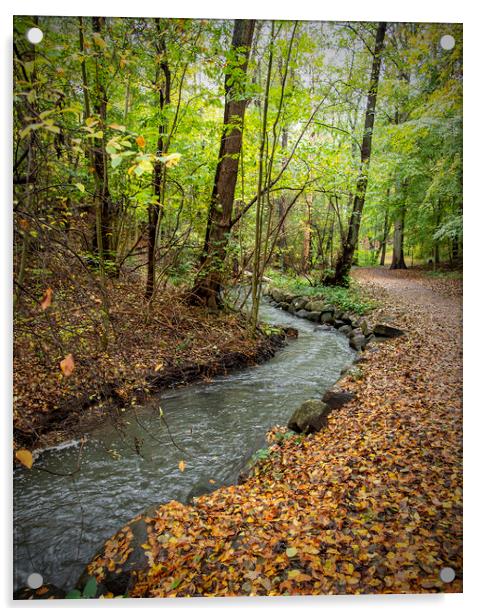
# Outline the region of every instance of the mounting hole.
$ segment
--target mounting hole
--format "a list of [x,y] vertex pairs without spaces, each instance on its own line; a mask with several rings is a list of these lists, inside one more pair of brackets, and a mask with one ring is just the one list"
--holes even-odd
[[453,36],[451,35],[445,35],[441,37],[440,42],[441,47],[445,50],[450,50],[454,48],[455,44],[455,40]]
[[445,567],[440,570],[440,578],[444,583],[448,583],[452,582],[455,578],[455,572],[453,568],[451,567]]
[[37,573],[33,573],[28,576],[27,582],[28,586],[32,589],[37,589],[41,587],[43,583],[43,578],[41,574]]
[[35,45],[39,44],[42,40],[44,35],[43,34],[42,30],[36,27],[32,27],[34,28],[31,28],[27,31],[26,36],[29,42]]

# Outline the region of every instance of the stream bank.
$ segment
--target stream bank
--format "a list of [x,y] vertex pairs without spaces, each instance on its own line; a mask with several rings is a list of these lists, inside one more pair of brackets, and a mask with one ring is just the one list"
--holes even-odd
[[[165,391],[150,398],[146,405],[119,411],[114,421],[109,420],[89,431],[80,455],[79,443],[75,441],[68,447],[54,448],[43,453],[31,470],[17,468],[15,472],[15,587],[25,586],[25,580],[32,571],[41,572],[45,583],[71,589],[102,540],[144,510],[147,503],[186,502],[198,493],[234,484],[242,468],[255,451],[263,447],[264,435],[274,425],[285,425],[294,410],[307,398],[321,397],[355,356],[345,337],[337,332],[319,331],[313,323],[265,305],[260,318],[276,327],[286,326],[298,330],[299,335],[278,351],[270,361],[215,378],[210,382]],[[53,476],[41,469],[67,474],[73,472],[72,476]]]
[[[174,502],[159,506],[145,519],[146,540],[142,547],[148,564],[133,572],[129,597],[218,596],[304,594],[417,593],[462,592],[461,319],[460,292],[451,297],[433,291],[407,273],[369,271],[357,272],[383,301],[376,318],[403,328],[407,335],[367,348],[355,370],[347,373],[338,384],[355,396],[340,408],[321,432],[303,437],[286,437],[286,431],[271,430],[271,452],[257,463],[254,473],[242,484],[223,487],[197,499],[195,508]],[[88,568],[101,584],[128,560],[132,537],[126,527],[107,542]],[[453,568],[455,580],[444,583],[439,574],[443,567]]]

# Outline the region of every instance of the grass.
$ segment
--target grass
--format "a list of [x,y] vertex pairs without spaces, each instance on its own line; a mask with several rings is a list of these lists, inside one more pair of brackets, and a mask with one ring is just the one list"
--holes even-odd
[[366,313],[376,307],[376,303],[364,297],[362,289],[359,284],[351,279],[349,287],[342,287],[324,286],[320,284],[313,285],[305,278],[299,276],[287,275],[275,270],[269,270],[266,275],[271,279],[274,286],[299,295],[314,297],[320,297],[328,303],[333,305],[341,310],[361,315]]

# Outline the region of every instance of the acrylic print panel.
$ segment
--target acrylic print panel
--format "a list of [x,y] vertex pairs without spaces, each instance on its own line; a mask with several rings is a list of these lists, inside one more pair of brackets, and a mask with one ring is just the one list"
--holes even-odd
[[18,16],[14,18],[13,196],[14,335],[14,595],[16,599],[411,593],[457,593],[462,591],[461,313],[462,253],[462,24]]

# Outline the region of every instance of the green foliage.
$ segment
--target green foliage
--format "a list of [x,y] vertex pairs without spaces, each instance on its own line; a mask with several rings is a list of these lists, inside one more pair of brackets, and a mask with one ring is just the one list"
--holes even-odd
[[364,298],[360,286],[351,279],[349,287],[324,286],[319,284],[311,284],[304,278],[297,276],[292,277],[272,270],[269,270],[268,275],[273,281],[273,286],[284,289],[296,294],[311,297],[321,298],[325,300],[327,304],[331,304],[343,311],[349,312],[361,315],[366,313],[376,307],[373,301]]
[[97,582],[95,577],[90,577],[84,587],[82,591],[78,589],[74,589],[68,592],[65,597],[67,599],[86,599],[95,598],[97,593]]

